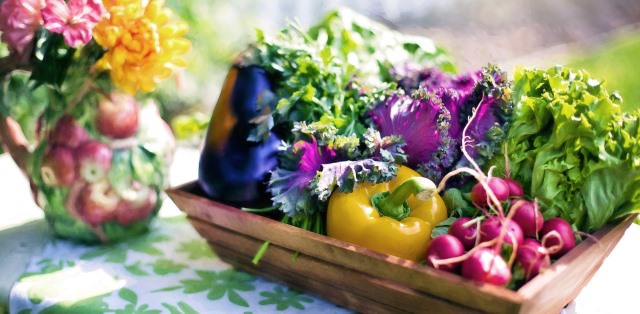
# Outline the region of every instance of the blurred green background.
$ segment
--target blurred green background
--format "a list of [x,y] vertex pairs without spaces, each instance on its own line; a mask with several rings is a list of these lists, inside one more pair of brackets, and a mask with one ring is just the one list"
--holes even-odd
[[573,67],[586,69],[595,76],[605,79],[609,89],[618,90],[623,97],[624,101],[623,105],[626,110],[640,109],[640,32],[636,31],[628,34],[607,40],[606,43],[597,46],[576,55],[568,64]]
[[[498,0],[475,1],[457,0],[405,1],[402,6],[392,0],[311,1],[275,0],[264,2],[249,0],[227,1],[167,0],[166,5],[190,25],[189,37],[193,44],[189,66],[172,79],[164,82],[152,96],[160,102],[163,117],[168,121],[173,121],[174,131],[190,145],[199,145],[227,70],[234,57],[254,39],[255,29],[260,28],[273,35],[289,20],[296,20],[304,26],[312,25],[328,10],[344,5],[400,31],[433,38],[450,52],[461,71],[473,70],[490,62],[499,64],[508,72],[516,65],[547,67],[556,64],[567,64],[573,67],[586,69],[596,77],[605,80],[610,90],[618,90],[623,97],[625,110],[640,109],[640,1],[634,0],[540,0],[536,1],[516,0],[506,2]],[[13,101],[23,104],[11,107],[11,113],[24,127],[28,136],[32,137],[36,118],[42,108],[43,95],[29,90],[24,77],[17,77],[7,86],[16,96]],[[0,56],[7,52],[0,46]]]
[[[192,26],[190,36],[193,42],[192,65],[185,71],[180,89],[169,85],[157,94],[165,109],[165,118],[172,119],[181,115],[174,123],[181,137],[205,129],[226,70],[234,55],[252,41],[255,28],[262,28],[268,33],[275,33],[289,20],[295,20],[304,26],[313,25],[327,10],[340,6],[346,6],[400,31],[433,38],[450,52],[462,71],[473,70],[490,62],[499,64],[509,72],[517,65],[548,67],[557,64],[567,64],[576,68],[583,68],[605,81],[610,90],[618,90],[623,97],[626,111],[640,108],[640,33],[640,1],[632,0],[540,0],[536,1],[516,0],[507,2],[496,0],[477,1],[453,0],[409,1],[400,6],[394,1],[325,1],[313,0],[309,1],[275,0],[266,2],[250,1],[235,1],[231,3],[216,1],[172,0],[167,3]],[[190,142],[199,143],[197,137]]]

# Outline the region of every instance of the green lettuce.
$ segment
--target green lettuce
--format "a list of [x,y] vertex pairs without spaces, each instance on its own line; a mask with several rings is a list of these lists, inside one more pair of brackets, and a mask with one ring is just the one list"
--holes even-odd
[[505,169],[504,155],[495,161],[499,174],[510,173],[511,177],[522,183],[527,193],[540,201],[545,218],[560,216],[573,224],[576,229],[589,232],[599,229],[607,223],[631,213],[640,211],[640,112],[623,113],[620,107],[622,100],[617,93],[609,94],[602,81],[591,78],[586,71],[575,71],[558,66],[547,70],[518,68],[515,72],[512,93],[514,105],[513,121],[504,146],[509,163],[509,169]]

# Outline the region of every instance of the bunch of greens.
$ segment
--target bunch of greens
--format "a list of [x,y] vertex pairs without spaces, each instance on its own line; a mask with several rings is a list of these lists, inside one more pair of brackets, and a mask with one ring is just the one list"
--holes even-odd
[[329,197],[335,188],[345,192],[351,192],[357,183],[365,182],[378,183],[388,181],[395,177],[397,170],[397,164],[407,162],[402,147],[405,143],[398,137],[381,137],[378,131],[369,128],[363,137],[339,135],[334,125],[318,122],[308,124],[302,122],[293,124],[293,144],[284,144],[279,155],[279,165],[272,173],[268,188],[273,196],[272,200],[275,207],[284,212],[283,222],[319,233],[324,233],[324,215]]
[[[294,122],[303,121],[308,123],[318,121],[333,124],[341,135],[363,135],[366,130],[366,111],[394,87],[390,73],[393,67],[409,62],[438,66],[447,71],[454,70],[445,52],[428,39],[402,35],[346,9],[330,12],[320,23],[305,31],[293,24],[284,29],[274,38],[267,37],[259,30],[257,44],[245,53],[241,62],[247,64],[255,64],[265,69],[275,83],[274,90],[276,96],[263,102],[265,107],[276,107],[273,112],[268,111],[268,117],[259,120],[261,124],[251,138],[257,140],[265,138],[271,128],[290,130]],[[268,101],[278,102],[275,106]],[[290,141],[291,136],[284,136]]]
[[625,115],[620,108],[621,98],[616,94],[609,94],[601,82],[590,77],[588,73],[561,67],[554,67],[547,70],[516,69],[513,86],[513,99],[515,106],[513,121],[504,146],[509,165],[505,167],[504,157],[498,158],[495,163],[505,173],[523,184],[529,195],[538,199],[541,204],[546,218],[559,216],[571,222],[579,231],[595,231],[610,222],[640,209],[640,112]]

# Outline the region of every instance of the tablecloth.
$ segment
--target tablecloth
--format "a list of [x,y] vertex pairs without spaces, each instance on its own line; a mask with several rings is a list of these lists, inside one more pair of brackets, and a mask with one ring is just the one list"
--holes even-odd
[[11,290],[9,306],[10,313],[114,313],[118,314],[133,313],[145,314],[164,313],[176,314],[207,313],[345,313],[349,311],[309,295],[233,269],[218,258],[190,225],[183,215],[159,219],[148,234],[118,244],[107,246],[86,246],[59,239],[50,239],[41,253],[32,258],[26,270]]
[[[171,201],[167,198],[160,213],[163,217],[157,220],[149,234],[111,247],[85,246],[52,238],[49,234],[36,232],[36,226],[43,226],[42,213],[31,200],[27,182],[8,156],[0,156],[0,230],[19,225],[20,232],[4,238],[0,235],[0,248],[12,247],[14,251],[0,253],[0,288],[11,287],[9,302],[11,313],[63,312],[68,313],[243,313],[343,313],[347,311],[327,302],[271,282],[235,271],[215,257],[201,237],[197,234]],[[640,226],[632,225],[591,281],[563,314],[639,313],[640,304],[635,287],[640,280],[640,249]],[[197,176],[198,150],[181,148],[177,151],[170,178],[172,186],[191,181]],[[26,269],[18,281],[3,273],[17,253],[30,252]],[[46,245],[41,249],[34,235],[47,240]],[[3,242],[16,242],[13,246],[2,246]],[[8,268],[23,270],[24,266]],[[0,301],[0,314],[4,304]]]

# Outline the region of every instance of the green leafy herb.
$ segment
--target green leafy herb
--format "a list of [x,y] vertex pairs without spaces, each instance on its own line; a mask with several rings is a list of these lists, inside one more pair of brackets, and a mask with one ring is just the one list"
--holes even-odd
[[[428,39],[402,35],[351,11],[343,9],[328,13],[321,22],[305,31],[295,24],[289,25],[272,39],[259,30],[255,47],[245,54],[245,63],[257,64],[263,68],[275,79],[275,108],[273,121],[266,119],[263,123],[291,126],[293,122],[301,121],[310,122],[319,121],[334,125],[342,135],[361,135],[366,131],[367,119],[366,113],[371,106],[381,99],[382,95],[394,89],[395,84],[389,81],[389,67],[407,62],[418,62],[440,66],[445,70],[454,70],[445,52]],[[272,126],[256,128],[264,132],[270,130]],[[252,134],[253,139],[265,138],[259,134]]]
[[450,217],[445,220],[440,222],[439,224],[434,227],[432,231],[431,236],[432,239],[444,234],[447,234],[450,227],[457,218],[453,217]]

